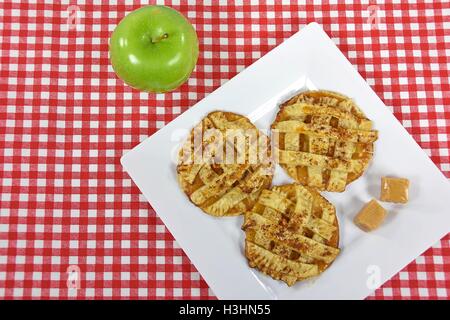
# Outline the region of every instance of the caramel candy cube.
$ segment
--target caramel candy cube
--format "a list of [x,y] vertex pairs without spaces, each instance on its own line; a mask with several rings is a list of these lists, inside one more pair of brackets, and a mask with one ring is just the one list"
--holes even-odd
[[386,215],[386,210],[374,199],[366,204],[354,218],[354,223],[364,231],[370,231],[375,229],[379,227],[384,220]]
[[409,180],[402,178],[382,177],[381,182],[381,191],[380,200],[383,201],[397,203],[408,203],[408,196]]

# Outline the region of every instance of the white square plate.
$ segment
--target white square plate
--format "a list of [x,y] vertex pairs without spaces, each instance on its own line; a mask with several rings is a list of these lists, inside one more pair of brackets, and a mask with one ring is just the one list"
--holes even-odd
[[[122,157],[121,163],[214,292],[220,299],[362,299],[400,270],[412,260],[450,231],[450,218],[448,200],[450,196],[450,184],[335,45],[318,24],[312,23],[304,28]],[[324,89],[340,92],[353,98],[374,123],[379,135],[372,164],[362,177],[348,186],[344,193],[323,193],[336,206],[340,227],[340,245],[342,252],[328,270],[315,279],[299,283],[292,287],[268,277],[249,267],[243,253],[244,234],[240,229],[243,217],[214,218],[203,213],[190,202],[178,186],[175,169],[175,160],[179,144],[187,135],[189,130],[208,113],[215,110],[224,110],[247,115],[261,130],[267,130],[276,115],[279,103],[295,93],[307,89]],[[383,174],[409,178],[411,183],[409,204],[403,205],[383,204],[389,211],[388,217],[382,227],[372,233],[364,233],[353,224],[352,219],[364,203],[379,196],[380,179]],[[278,166],[273,183],[278,184],[292,182]]]

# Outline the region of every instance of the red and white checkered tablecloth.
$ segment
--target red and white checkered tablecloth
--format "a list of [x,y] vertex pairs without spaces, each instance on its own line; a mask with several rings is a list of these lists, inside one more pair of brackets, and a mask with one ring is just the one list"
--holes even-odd
[[[450,2],[444,1],[365,1],[346,4],[338,0],[322,4],[318,1],[295,2],[271,0],[266,3],[255,1],[165,1],[187,16],[196,28],[200,41],[200,55],[197,66],[188,83],[172,93],[154,95],[133,90],[116,78],[108,60],[108,40],[113,29],[125,14],[147,3],[143,1],[62,0],[1,1],[0,9],[0,298],[82,298],[150,298],[215,298],[207,285],[120,165],[120,156],[160,128],[311,21],[321,23],[325,30],[445,175],[450,178],[450,72]],[[370,298],[448,298],[450,294],[450,236],[447,235],[374,293]],[[80,271],[79,289],[68,288],[68,270]]]

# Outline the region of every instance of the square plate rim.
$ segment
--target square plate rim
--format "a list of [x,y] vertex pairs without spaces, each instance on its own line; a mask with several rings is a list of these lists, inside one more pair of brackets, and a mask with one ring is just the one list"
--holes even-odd
[[[188,112],[194,113],[197,106],[201,101],[200,101],[184,113],[169,123],[169,124],[157,131],[152,135],[147,138],[131,150],[125,153],[121,158],[121,162],[127,172],[131,175],[126,166],[126,161],[127,155],[131,153],[134,150],[143,145],[153,138],[157,137],[162,134],[166,130],[168,130],[176,125],[177,119],[179,119]],[[305,33],[309,30],[312,32],[319,32],[324,34],[331,41],[328,36],[317,23],[313,22],[304,27],[290,38],[288,40],[301,33]],[[417,143],[409,134],[395,117],[394,117],[391,112],[391,116],[397,121],[399,125],[406,133],[410,138],[423,153],[428,159],[428,161],[432,163],[445,179],[446,179],[440,171],[427,155],[424,151]],[[356,71],[357,74],[368,87],[373,94],[379,101],[378,103],[384,106],[384,108],[390,112],[383,102],[373,91],[368,85],[359,73]],[[353,68],[351,64],[345,57],[335,45],[335,48],[344,59],[340,60],[344,61]],[[244,70],[254,67],[255,64],[260,63],[261,59],[260,59]],[[225,90],[221,86],[212,93],[209,95],[211,95],[221,90]],[[279,48],[282,44],[267,53],[263,58],[271,52]],[[241,74],[239,74],[228,82],[235,80]],[[213,285],[207,281],[212,289]],[[155,208],[155,212],[159,215]],[[185,248],[182,249],[186,252]],[[213,289],[214,293],[216,291]]]

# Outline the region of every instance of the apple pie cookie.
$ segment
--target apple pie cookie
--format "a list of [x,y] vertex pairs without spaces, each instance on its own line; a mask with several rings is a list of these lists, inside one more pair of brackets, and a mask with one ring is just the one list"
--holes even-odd
[[351,99],[341,94],[327,91],[307,91],[298,95],[281,105],[280,109],[272,126],[272,131],[275,147],[275,158],[290,176],[302,185],[314,187],[320,190],[340,192],[344,191],[347,185],[361,176],[367,167],[373,155],[373,145],[378,137],[378,132],[372,129],[372,123]]
[[178,180],[182,189],[193,203],[207,213],[214,216],[230,216],[239,215],[251,209],[256,201],[262,189],[269,187],[272,181],[274,164],[271,158],[270,143],[269,138],[263,134],[244,116],[228,112],[215,111],[209,114],[191,131],[190,135],[179,152],[177,171]]
[[283,280],[289,287],[297,282],[320,274],[334,261],[339,252],[339,228],[334,206],[318,193],[315,189],[295,184],[288,184],[263,190],[253,208],[245,214],[245,219],[242,228],[246,232],[245,249],[245,254],[251,267],[255,268],[277,280]]

